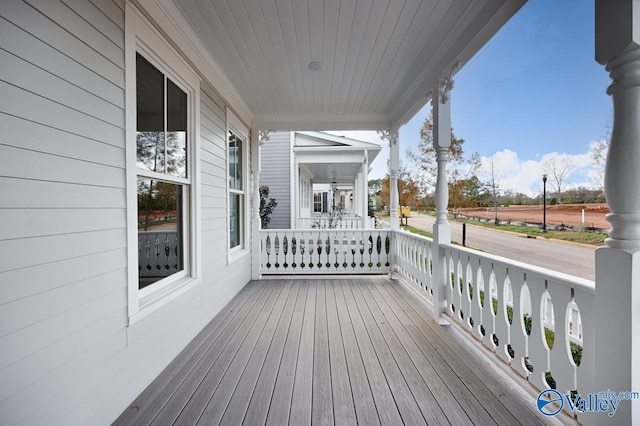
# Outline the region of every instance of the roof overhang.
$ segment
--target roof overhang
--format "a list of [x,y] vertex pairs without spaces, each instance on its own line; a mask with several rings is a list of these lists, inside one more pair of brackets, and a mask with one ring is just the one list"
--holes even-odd
[[247,125],[253,128],[277,130],[366,130],[387,129],[406,122],[429,101],[441,78],[464,64],[516,13],[527,0],[421,0],[409,2],[394,2],[322,0],[314,1],[300,0],[259,2],[243,0],[138,0],[144,11],[198,70],[202,76]]

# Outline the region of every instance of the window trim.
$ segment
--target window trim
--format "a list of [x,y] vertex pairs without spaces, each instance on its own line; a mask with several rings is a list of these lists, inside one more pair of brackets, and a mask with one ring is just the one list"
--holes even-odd
[[[249,237],[250,231],[249,224],[249,196],[250,196],[248,175],[250,174],[249,163],[249,159],[251,155],[250,148],[249,130],[237,116],[233,112],[228,106],[226,109],[226,127],[225,131],[226,159],[226,169],[225,173],[226,185],[226,210],[227,232],[227,239],[226,243],[228,256],[227,257],[227,264],[231,264],[241,257],[250,254]],[[241,225],[241,245],[230,248],[231,228],[229,220],[230,216],[230,195],[239,191],[232,191],[229,184],[230,159],[228,147],[229,145],[229,132],[232,131],[242,139],[242,150],[243,154],[242,163],[242,191],[243,199]]]
[[[142,14],[136,7],[126,2],[125,9],[125,126],[127,233],[127,273],[128,315],[130,325],[174,299],[200,282],[202,275],[200,223],[200,79],[197,74]],[[166,181],[166,176],[159,173],[141,171],[137,168],[136,141],[137,122],[136,115],[136,53],[140,53],[174,83],[187,94],[188,103],[187,130],[190,157],[187,162],[187,179],[177,178],[172,180],[188,185],[189,190],[185,201],[188,205],[188,243],[185,247],[185,270],[163,279],[144,289],[139,289],[138,276],[137,184],[138,175]]]

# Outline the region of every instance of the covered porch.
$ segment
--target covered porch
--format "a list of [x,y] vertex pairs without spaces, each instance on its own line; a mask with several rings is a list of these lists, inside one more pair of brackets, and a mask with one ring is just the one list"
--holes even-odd
[[[448,220],[447,162],[451,136],[451,96],[455,75],[527,0],[322,1],[148,0],[34,1],[0,2],[2,70],[1,88],[2,231],[0,237],[0,422],[8,424],[108,424],[118,417],[120,424],[401,423],[549,423],[535,404],[537,392],[552,387],[565,396],[603,391],[639,391],[640,382],[640,196],[640,31],[640,0],[596,1],[596,58],[610,73],[615,116],[605,174],[611,226],[607,246],[596,250],[596,283],[452,245]],[[271,131],[377,130],[389,143],[390,229],[348,229],[262,230],[260,211],[261,150]],[[399,129],[429,101],[433,108],[437,219],[431,240],[400,231],[398,217]],[[640,420],[639,401],[622,401],[615,417],[584,413],[564,403],[564,414],[586,424],[637,424]],[[572,353],[574,338],[583,344],[580,360]],[[139,217],[168,229],[140,227]],[[543,306],[552,303],[553,319],[544,318]],[[355,185],[367,188],[363,170]],[[552,344],[544,325],[554,324]],[[137,138],[152,130],[157,140]]]
[[333,279],[277,277],[249,283],[130,406],[124,411],[114,424],[248,424],[300,425],[309,424],[457,424],[550,424],[550,420],[538,411],[530,394],[506,375],[502,368],[489,362],[476,346],[467,342],[455,328],[442,326],[432,320],[424,301],[406,286],[385,277],[354,277]]

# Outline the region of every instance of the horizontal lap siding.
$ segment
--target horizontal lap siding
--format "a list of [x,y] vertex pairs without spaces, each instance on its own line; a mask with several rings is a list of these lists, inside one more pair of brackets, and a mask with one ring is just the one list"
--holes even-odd
[[109,424],[250,279],[250,256],[245,255],[227,265],[228,230],[226,176],[225,104],[205,82],[201,91],[201,204],[202,282],[190,291],[128,327],[127,322],[127,275],[124,101],[124,2],[120,0],[26,0],[0,3],[0,139],[0,300],[0,424]]
[[275,199],[278,203],[273,212],[268,227],[270,229],[288,229],[291,227],[290,220],[290,191],[291,187],[290,176],[291,167],[290,162],[290,157],[291,149],[289,132],[277,132],[269,135],[269,139],[261,146],[261,163],[260,185],[268,185],[270,193],[269,197]]
[[[111,384],[113,393],[120,393],[110,400],[94,401],[98,412],[92,420],[93,423],[102,423],[105,419],[114,420],[127,406],[162,370],[214,317],[238,292],[250,280],[251,262],[250,256],[246,255],[229,264],[227,259],[228,227],[225,169],[219,170],[221,162],[226,165],[225,111],[223,102],[208,84],[203,81],[200,94],[201,102],[200,114],[201,128],[201,204],[202,282],[184,295],[136,323],[128,331],[129,343],[141,348],[134,364],[128,358],[114,361],[122,363],[122,371],[116,372],[116,379]],[[71,416],[72,421],[84,420],[77,411],[78,418]]]
[[127,323],[124,94],[124,31],[112,19],[123,21],[123,11],[114,3],[99,1],[110,17],[90,3],[84,2],[77,12],[60,1],[26,1],[0,2],[0,147],[0,221],[4,224],[0,230],[0,400],[1,423],[64,423],[64,418],[91,393],[82,386],[89,376],[99,381],[101,367],[109,364],[110,357],[126,348],[125,328]]

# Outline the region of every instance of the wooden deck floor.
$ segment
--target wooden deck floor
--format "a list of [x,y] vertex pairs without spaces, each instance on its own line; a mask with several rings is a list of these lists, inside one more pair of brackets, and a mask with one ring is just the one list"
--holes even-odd
[[115,424],[289,425],[352,424],[368,425],[471,424],[548,424],[549,420],[537,412],[534,398],[514,391],[515,383],[505,380],[502,371],[468,345],[461,344],[454,331],[433,322],[423,303],[404,287],[386,278],[274,280],[252,281],[133,403],[117,420]]

